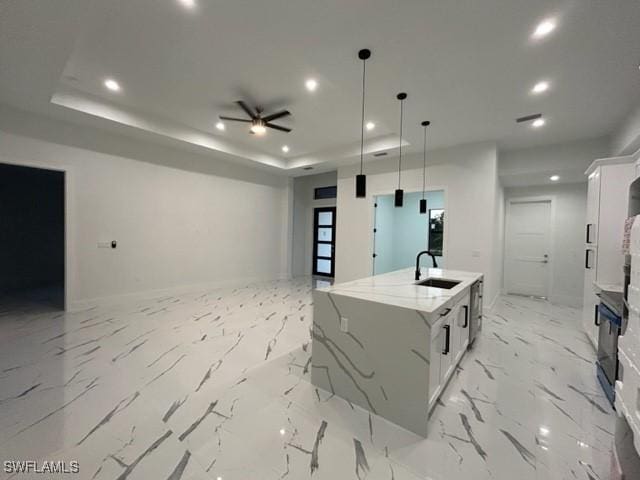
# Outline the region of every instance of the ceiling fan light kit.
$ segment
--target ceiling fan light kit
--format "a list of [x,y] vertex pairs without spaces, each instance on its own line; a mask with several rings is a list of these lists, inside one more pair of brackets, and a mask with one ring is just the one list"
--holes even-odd
[[361,128],[360,168],[360,173],[356,177],[356,198],[366,198],[366,176],[363,172],[364,154],[365,105],[366,72],[366,60],[370,58],[371,54],[371,51],[367,49],[363,49],[358,52],[358,57],[363,63],[362,89]]
[[241,100],[236,102],[248,116],[248,119],[242,118],[223,116],[219,116],[219,120],[223,120],[235,122],[249,123],[251,124],[250,131],[251,134],[261,135],[265,134],[268,128],[288,133],[292,131],[290,128],[285,127],[271,123],[272,121],[291,115],[291,114],[287,109],[279,112],[267,115],[263,115],[263,112],[261,108],[257,107],[253,109],[248,106],[244,101]]

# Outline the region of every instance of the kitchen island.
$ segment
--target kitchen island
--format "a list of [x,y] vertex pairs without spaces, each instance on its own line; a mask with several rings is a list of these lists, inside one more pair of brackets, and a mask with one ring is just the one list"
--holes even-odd
[[410,268],[318,289],[313,292],[314,310],[312,337],[312,383],[426,438],[429,414],[467,349],[469,342],[470,290],[472,285],[481,280],[483,274],[430,268],[423,270],[422,281],[414,280],[414,270]]

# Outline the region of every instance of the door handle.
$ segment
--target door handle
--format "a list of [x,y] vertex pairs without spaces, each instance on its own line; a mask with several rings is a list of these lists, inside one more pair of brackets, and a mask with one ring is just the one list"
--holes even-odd
[[600,326],[599,315],[599,307],[596,303],[595,308],[594,317],[594,324],[599,327]]
[[463,306],[465,313],[465,320],[464,324],[462,328],[466,328],[468,327],[469,315],[469,307],[466,305]]
[[447,308],[439,315],[442,317],[443,317],[447,315],[451,312],[451,308]]
[[450,325],[446,325],[443,327],[445,330],[445,345],[444,349],[442,353],[445,355],[449,354],[450,348]]

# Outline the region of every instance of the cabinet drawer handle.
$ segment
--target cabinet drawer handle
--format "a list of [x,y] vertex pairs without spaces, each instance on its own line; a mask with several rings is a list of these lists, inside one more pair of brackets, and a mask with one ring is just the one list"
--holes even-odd
[[445,337],[445,345],[444,349],[442,353],[445,355],[449,354],[450,348],[450,325],[445,325],[444,328],[446,332]]
[[593,250],[587,249],[585,252],[585,268],[587,269],[591,269],[592,267],[589,262],[590,255],[588,254]]
[[599,327],[600,326],[599,315],[599,305],[596,304],[595,306],[595,310],[594,315],[595,316],[594,320],[594,324]]
[[463,306],[465,313],[465,319],[464,323],[463,328],[467,328],[468,327],[469,315],[469,307],[466,305]]
[[443,317],[447,315],[451,312],[451,308],[447,308],[439,315],[442,317]]
[[587,224],[586,227],[586,243],[590,244],[594,242],[591,242],[591,227],[593,227],[593,224]]

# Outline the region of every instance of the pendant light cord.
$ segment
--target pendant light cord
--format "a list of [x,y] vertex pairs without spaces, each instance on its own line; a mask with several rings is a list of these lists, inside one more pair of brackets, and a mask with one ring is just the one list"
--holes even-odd
[[366,85],[365,81],[366,77],[366,59],[363,59],[363,68],[362,91],[362,110],[361,133],[361,151],[360,158],[361,162],[360,169],[360,174],[363,174],[364,138],[364,131],[365,125],[364,127],[365,115],[365,91]]
[[399,157],[399,162],[398,189],[400,189],[401,183],[401,173],[402,151],[402,146],[403,124],[403,106],[404,100],[401,100],[400,107],[401,105],[400,114],[400,134]]
[[424,131],[424,139],[423,160],[423,193],[423,199],[425,198],[426,182],[426,149],[427,127],[425,124]]

